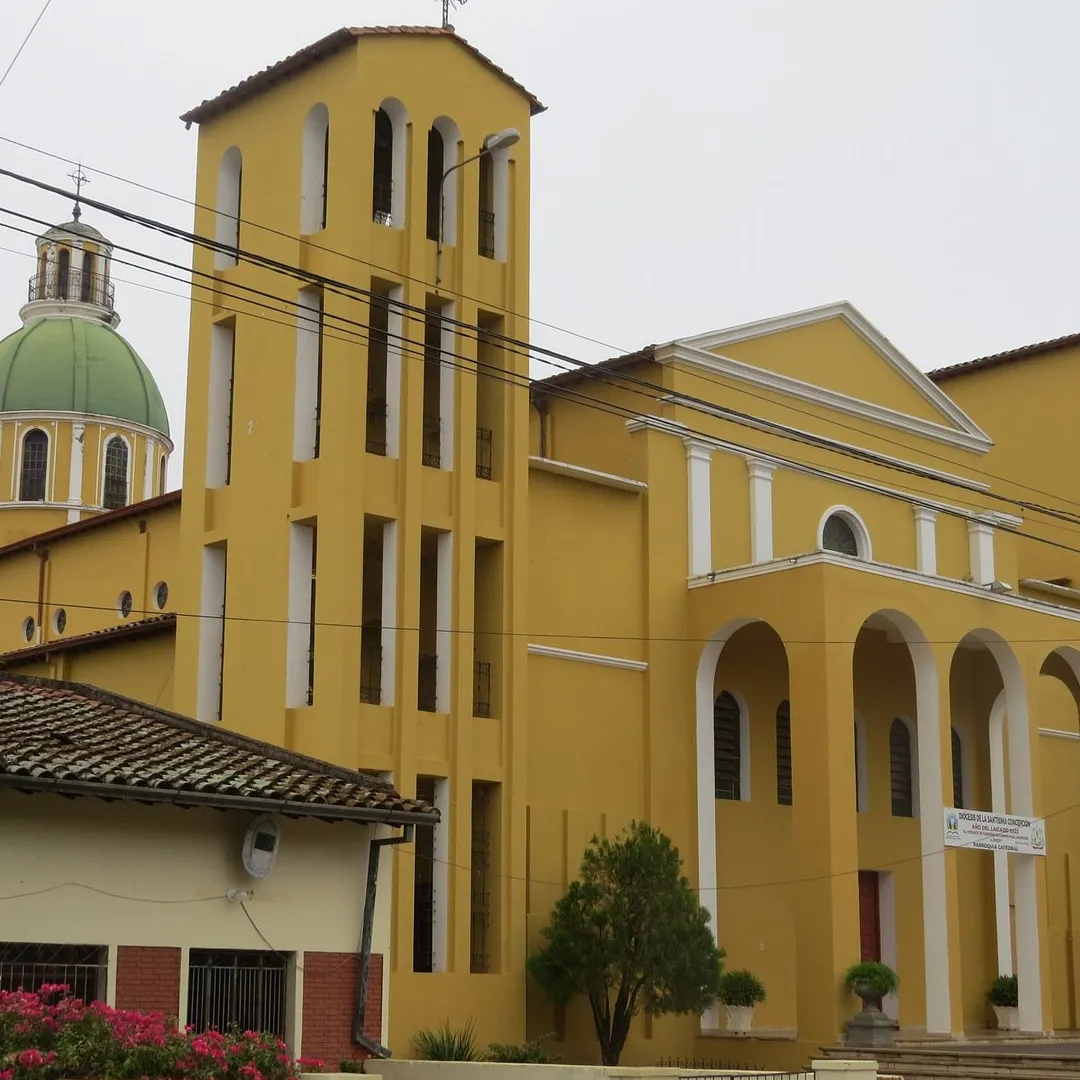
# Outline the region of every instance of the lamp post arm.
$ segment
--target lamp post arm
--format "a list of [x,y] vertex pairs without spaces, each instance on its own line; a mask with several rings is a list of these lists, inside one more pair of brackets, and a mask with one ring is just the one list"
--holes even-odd
[[485,147],[475,154],[452,165],[444,171],[440,180],[439,191],[439,222],[437,242],[436,278],[436,289],[441,282],[441,258],[444,241],[445,217],[445,183],[449,176],[457,170],[491,153],[490,149]]

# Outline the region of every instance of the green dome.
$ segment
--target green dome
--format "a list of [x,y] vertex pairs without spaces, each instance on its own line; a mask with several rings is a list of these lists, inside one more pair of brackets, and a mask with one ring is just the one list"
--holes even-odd
[[39,318],[0,341],[0,413],[35,411],[67,411],[126,419],[169,435],[168,418],[161,394],[148,368],[128,342],[107,324],[73,317],[54,318]]

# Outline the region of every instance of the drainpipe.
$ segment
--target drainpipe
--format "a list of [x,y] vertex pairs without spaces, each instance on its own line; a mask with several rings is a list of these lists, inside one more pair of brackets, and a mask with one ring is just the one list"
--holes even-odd
[[539,455],[542,459],[547,457],[547,424],[549,412],[549,400],[547,395],[539,393],[530,393],[530,403],[536,410],[539,416]]
[[364,1024],[368,991],[368,977],[379,869],[382,848],[413,842],[415,825],[407,824],[400,835],[373,839],[369,847],[368,867],[359,958],[360,965],[358,995],[354,1021],[353,1042],[367,1050],[376,1057],[384,1059],[391,1057],[391,1051],[377,1040],[364,1035]]
[[39,562],[37,608],[36,637],[37,643],[40,644],[43,640],[44,602],[46,568],[48,561],[48,549],[38,550]]

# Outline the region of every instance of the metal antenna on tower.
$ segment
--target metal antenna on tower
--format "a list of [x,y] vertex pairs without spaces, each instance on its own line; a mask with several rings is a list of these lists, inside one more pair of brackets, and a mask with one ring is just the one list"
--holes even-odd
[[463,6],[468,0],[442,0],[442,25],[444,29],[452,29],[449,19],[451,7]]

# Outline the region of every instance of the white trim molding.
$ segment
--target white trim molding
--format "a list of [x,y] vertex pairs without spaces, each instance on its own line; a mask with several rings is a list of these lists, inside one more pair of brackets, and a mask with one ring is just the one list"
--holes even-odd
[[170,438],[158,430],[122,417],[67,411],[33,410],[21,412],[5,414],[5,420],[23,421],[36,424],[42,421],[68,422],[86,425],[96,424],[109,429],[120,429],[158,440],[166,449],[168,454],[172,453],[175,447]]
[[915,521],[916,539],[917,567],[920,573],[936,576],[937,570],[936,522],[937,513],[925,506],[913,506],[913,512]]
[[619,490],[638,493],[647,489],[647,483],[637,480],[554,459],[530,455],[528,468]]
[[970,519],[967,523],[969,542],[970,575],[976,584],[985,586],[992,584],[995,580],[994,529],[988,522],[977,519]]
[[528,654],[627,670],[643,672],[649,668],[647,662],[612,656],[567,649],[551,646],[530,643],[526,646]]
[[750,537],[751,559],[754,563],[770,561],[773,557],[773,507],[772,480],[776,465],[766,460],[751,457],[746,460],[749,478],[750,493]]
[[711,455],[712,450],[708,443],[691,438],[684,438],[687,461],[688,566],[690,575],[705,573],[712,569]]
[[[694,366],[707,368],[730,377],[928,438],[984,453],[993,445],[992,439],[935,384],[906,357],[849,302],[842,301],[676,341],[656,351],[656,360],[661,363],[678,360]],[[715,355],[711,350],[728,345],[823,322],[838,317],[948,421],[949,425],[933,422],[724,357]]]

